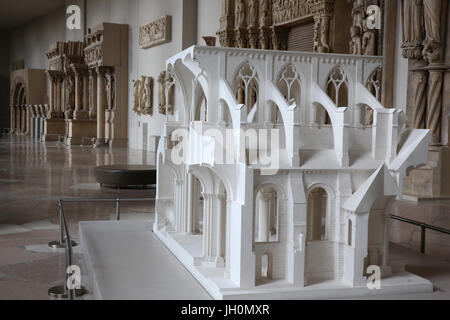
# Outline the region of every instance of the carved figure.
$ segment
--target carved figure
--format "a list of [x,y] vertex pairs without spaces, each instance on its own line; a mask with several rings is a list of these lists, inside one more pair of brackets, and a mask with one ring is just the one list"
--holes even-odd
[[364,32],[362,42],[362,46],[364,54],[365,55],[375,55],[376,34],[374,29],[373,31],[367,27],[367,23],[366,19],[363,23],[363,30]]
[[148,77],[145,77],[144,84],[143,96],[144,108],[144,114],[152,115],[152,104],[153,100],[152,91],[152,82],[153,84],[152,78]]
[[423,50],[423,54],[424,58],[430,63],[438,62],[441,58],[441,47],[442,49],[441,40],[441,0],[423,0],[424,24],[426,33],[425,40],[425,45]]
[[423,11],[422,4],[422,0],[411,0],[409,1],[403,1],[403,9],[402,13],[403,21],[403,42],[402,46],[403,50],[403,56],[406,58],[421,59],[421,45],[423,38],[423,17],[422,13]]
[[244,0],[237,0],[236,9],[236,17],[237,27],[239,28],[244,26],[245,24],[245,5]]
[[133,111],[136,113],[138,113],[139,109],[139,99],[140,101],[139,94],[140,84],[140,80],[135,80],[133,86],[133,92],[134,98]]
[[361,31],[360,27],[355,25],[356,26],[352,26],[350,30],[351,34],[350,48],[350,52],[351,54],[360,55],[362,54],[362,48]]
[[249,12],[248,16],[249,26],[256,26],[257,24],[258,19],[257,14],[257,7],[258,5],[257,0],[250,0],[249,5]]
[[161,72],[158,78],[158,85],[159,83],[158,90],[158,105],[159,113],[162,114],[166,114],[166,105],[165,90],[165,86],[166,72],[164,71],[162,72]]
[[261,4],[260,15],[260,25],[263,26],[268,26],[269,24],[269,5],[268,0],[262,0]]

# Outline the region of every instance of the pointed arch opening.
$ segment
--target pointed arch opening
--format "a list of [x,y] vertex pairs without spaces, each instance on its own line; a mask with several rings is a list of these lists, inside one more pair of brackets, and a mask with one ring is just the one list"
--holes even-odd
[[194,89],[194,113],[193,117],[194,121],[196,121],[207,122],[208,118],[208,102],[205,94],[200,84],[197,84]]
[[[286,100],[290,104],[294,103],[298,106],[302,105],[301,104],[301,78],[299,73],[296,69],[292,64],[288,64],[287,66],[283,68],[277,80],[277,87]],[[273,110],[270,114],[270,122],[278,124],[278,123],[282,123],[283,119],[279,110]]]
[[349,85],[348,79],[347,75],[341,66],[337,66],[332,69],[327,79],[327,93],[337,107],[348,107]]
[[[379,66],[370,74],[366,82],[366,87],[369,91],[377,100],[381,102],[381,90],[382,70]],[[369,127],[373,126],[374,119],[374,112],[372,108],[365,104],[363,104],[356,106],[361,109],[359,109],[359,117],[356,119],[357,123],[365,127]]]
[[259,100],[259,90],[260,86],[258,76],[256,70],[250,63],[246,62],[239,68],[235,78],[235,95],[237,100],[239,104],[244,104],[246,108],[247,112],[247,122],[250,123],[255,122],[257,113]]

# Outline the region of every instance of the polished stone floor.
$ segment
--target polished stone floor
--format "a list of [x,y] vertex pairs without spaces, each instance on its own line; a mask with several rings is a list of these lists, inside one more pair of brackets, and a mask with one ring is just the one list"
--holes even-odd
[[[138,164],[154,164],[154,154],[145,151],[122,149],[97,149],[77,147],[68,148],[60,147],[55,143],[44,143],[33,142],[29,138],[12,136],[0,139],[0,299],[47,299],[47,290],[51,285],[60,284],[64,275],[64,257],[62,253],[49,250],[45,244],[52,240],[58,239],[58,200],[81,197],[98,198],[114,198],[118,196],[126,198],[153,198],[155,191],[148,189],[139,190],[102,188],[95,182],[93,168],[98,165],[123,163]],[[78,221],[109,220],[115,216],[115,204],[83,203],[81,204],[65,204],[64,209],[72,236],[76,238],[78,234]],[[146,202],[121,205],[121,219],[153,219],[154,204]]]
[[[118,197],[149,198],[154,197],[154,191],[149,189],[139,190],[101,188],[95,182],[93,168],[98,165],[126,163],[135,164],[154,164],[154,154],[149,152],[129,149],[97,149],[77,147],[68,148],[60,147],[55,143],[38,143],[24,137],[0,138],[0,299],[47,299],[47,290],[49,286],[61,283],[64,273],[64,257],[61,252],[53,252],[47,248],[46,243],[58,237],[58,218],[57,203],[60,198],[88,197],[93,198],[111,198]],[[450,201],[431,201],[422,203],[398,202],[394,203],[391,209],[391,213],[450,229]],[[114,218],[114,204],[66,204],[64,207],[72,236],[78,235],[78,221],[107,220]],[[408,225],[401,222],[392,222],[390,229],[391,238],[401,245],[418,250],[420,241],[420,228]],[[450,236],[428,231],[426,253],[440,259],[450,261]],[[143,202],[123,205],[121,211],[123,219],[153,219],[153,204]]]

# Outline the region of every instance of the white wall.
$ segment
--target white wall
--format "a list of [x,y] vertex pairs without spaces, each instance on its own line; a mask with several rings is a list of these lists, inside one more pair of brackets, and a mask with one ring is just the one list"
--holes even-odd
[[[204,40],[201,38],[204,36],[215,36],[220,27],[220,23],[219,21],[221,13],[221,0],[198,0],[198,12],[197,35],[197,44],[201,45],[205,45]],[[219,46],[219,41],[217,37],[216,45]]]
[[403,59],[401,46],[403,38],[402,34],[402,30],[401,11],[402,13],[401,1],[398,2],[397,26],[396,45],[395,79],[394,98],[394,107],[398,108],[402,110],[406,113],[407,96],[408,76],[408,60],[404,58]]
[[[202,36],[215,34],[219,28],[219,21],[221,6],[221,0],[87,0],[86,9],[86,20],[88,28],[103,22],[129,24],[129,103],[127,107],[129,111],[129,148],[148,149],[148,146],[142,146],[142,130],[144,122],[148,124],[148,136],[159,135],[166,117],[158,113],[157,80],[159,73],[165,69],[165,60],[196,41],[201,45],[205,45]],[[47,69],[48,63],[45,54],[50,44],[57,41],[80,40],[81,33],[70,32],[66,28],[66,7],[14,30],[12,36],[10,53],[11,61],[24,59],[26,68],[34,68]],[[144,50],[139,48],[139,26],[152,21],[166,14],[172,16],[172,41],[168,43]],[[132,111],[133,98],[132,81],[143,75],[154,77],[153,103],[154,109],[153,116],[138,116]],[[197,15],[192,14],[192,9],[196,5],[198,9]],[[176,100],[182,98],[176,93]],[[74,1],[67,1],[68,5]],[[75,0],[81,4],[80,0]],[[151,144],[151,139],[147,139]]]
[[48,49],[50,44],[59,41],[64,41],[66,36],[65,15],[65,9],[63,8],[37,19],[18,28],[11,30],[10,35],[10,61],[13,62],[24,59],[25,64],[25,68],[47,69],[48,65],[47,59],[45,53]]

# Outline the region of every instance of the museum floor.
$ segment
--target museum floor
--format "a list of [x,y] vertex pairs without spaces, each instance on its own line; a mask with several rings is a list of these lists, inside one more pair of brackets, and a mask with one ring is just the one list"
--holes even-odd
[[[24,137],[0,138],[0,299],[47,299],[47,290],[51,285],[60,284],[63,277],[64,267],[64,257],[61,252],[53,252],[47,248],[46,243],[58,237],[58,222],[57,201],[61,198],[86,197],[109,198],[118,196],[138,198],[153,197],[155,192],[149,189],[139,190],[101,188],[95,183],[93,168],[98,165],[123,163],[142,164],[153,164],[154,154],[144,151],[124,149],[107,150],[76,147],[69,148],[59,147],[54,143],[41,144]],[[407,256],[407,270],[432,281],[438,290],[432,294],[420,298],[439,298],[450,299],[450,263],[443,262],[442,259],[450,259],[448,241],[430,233],[428,238],[427,251],[437,250],[435,256],[441,255],[441,259],[430,258],[398,246],[393,246],[392,253]],[[417,204],[397,201],[391,209],[397,215],[407,215],[417,220],[425,219],[428,223],[439,220],[448,223],[450,215],[450,201],[436,201]],[[71,233],[74,237],[78,237],[78,221],[109,220],[114,216],[114,204],[86,204],[72,205],[66,204],[65,209]],[[153,220],[153,206],[141,202],[123,206],[121,211],[123,220]],[[397,232],[394,224],[394,234],[405,234],[398,239],[401,244],[414,247],[418,232],[410,227]],[[184,280],[195,288],[196,297],[203,298],[207,296],[188,274],[186,270],[177,267]],[[168,264],[177,262],[155,238],[156,251]],[[435,250],[436,243],[441,243]],[[185,298],[193,298],[189,295]]]

